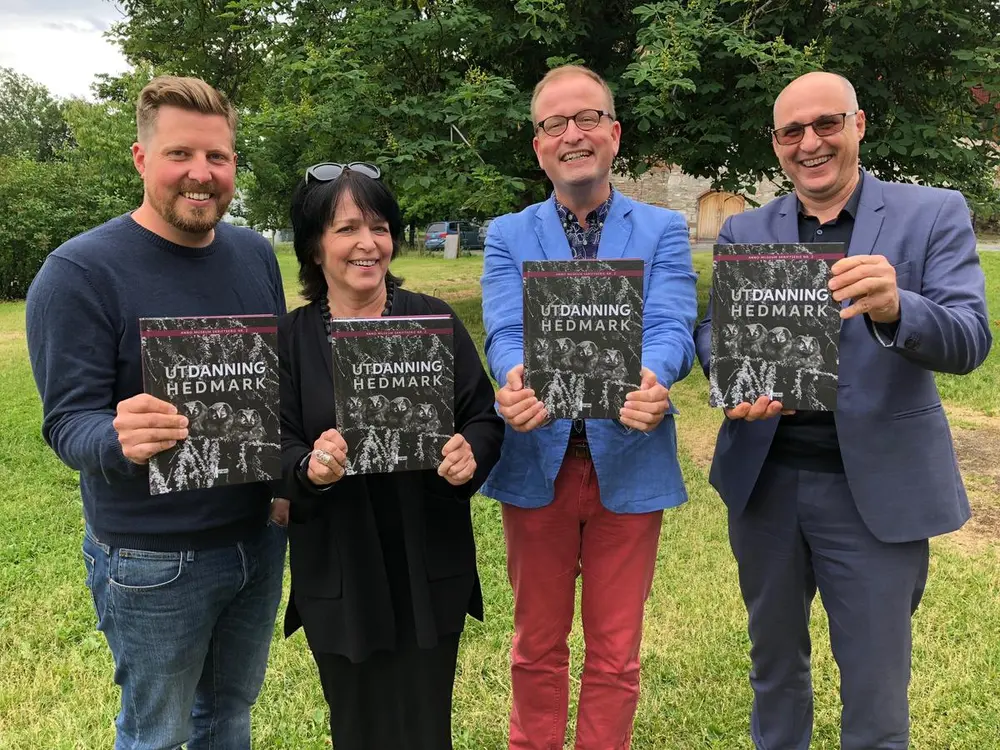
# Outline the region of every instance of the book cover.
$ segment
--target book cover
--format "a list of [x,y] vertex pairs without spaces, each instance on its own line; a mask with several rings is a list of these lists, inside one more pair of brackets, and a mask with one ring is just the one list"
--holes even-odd
[[643,263],[641,259],[589,260],[525,261],[523,265],[523,327],[525,383],[545,405],[550,416],[557,419],[616,419],[628,393],[639,388],[642,351]]
[[751,244],[715,245],[713,263],[712,352],[710,368],[710,405],[732,407],[744,401],[753,403],[761,394],[780,401],[785,409],[830,411],[836,408],[839,357],[840,307],[828,290],[831,266],[846,255],[843,243],[813,243],[809,244]]
[[277,479],[281,476],[277,336],[277,318],[272,315],[159,318],[140,318],[140,329],[144,391],[157,398],[171,403],[189,419],[189,438],[152,457],[149,462],[150,493],[156,495],[170,492]]
[[333,319],[331,325],[335,401],[337,429],[348,445],[346,475],[382,473],[436,468],[442,460],[441,450],[454,433],[454,378],[453,323],[451,316],[425,316]]

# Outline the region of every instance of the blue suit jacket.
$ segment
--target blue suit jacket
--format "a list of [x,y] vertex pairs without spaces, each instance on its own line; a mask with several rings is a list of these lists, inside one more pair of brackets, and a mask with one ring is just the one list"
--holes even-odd
[[[616,192],[601,234],[598,258],[638,258],[644,260],[643,362],[667,388],[688,374],[694,360],[693,327],[697,317],[696,290],[686,223],[679,213],[637,202]],[[495,380],[503,386],[508,372],[523,361],[522,296],[522,261],[573,258],[552,198],[518,213],[504,216],[492,222],[486,240],[482,286],[487,361]],[[604,507],[618,513],[641,513],[678,505],[687,499],[676,454],[676,436],[672,413],[650,434],[630,429],[613,420],[587,420],[587,434]],[[488,496],[522,507],[541,507],[553,501],[555,480],[565,454],[572,421],[555,420],[528,433],[515,432],[507,425],[501,456],[481,491]]]
[[[949,429],[934,379],[934,371],[965,374],[984,362],[992,343],[985,298],[985,280],[979,262],[969,210],[960,192],[881,181],[863,171],[863,186],[848,255],[881,254],[895,267],[900,299],[900,319],[894,338],[882,333],[887,345],[878,339],[867,315],[842,322],[836,425],[846,476],[860,514],[871,532],[883,542],[902,542],[922,539],[956,530],[970,517],[970,509],[959,471]],[[718,435],[710,479],[733,514],[743,512],[769,450],[778,419],[750,422],[725,420]],[[719,235],[719,244],[798,242],[797,200],[791,193],[751,212],[730,216]],[[695,330],[699,358],[706,373],[710,363],[711,310]]]

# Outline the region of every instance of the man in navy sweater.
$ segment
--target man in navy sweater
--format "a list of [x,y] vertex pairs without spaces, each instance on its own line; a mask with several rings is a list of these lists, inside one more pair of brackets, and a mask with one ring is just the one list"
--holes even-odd
[[86,526],[82,552],[98,621],[112,652],[122,699],[115,750],[155,750],[180,747],[229,749],[250,748],[250,709],[262,685],[281,584],[285,545],[284,529],[268,520],[272,491],[262,483],[149,495],[147,461],[187,436],[187,420],[171,405],[143,393],[138,318],[285,313],[284,296],[276,260],[267,241],[250,230],[219,223],[234,195],[236,112],[223,95],[199,79],[159,77],[142,90],[137,107],[138,142],[132,148],[134,163],[144,182],[144,203],[136,210],[70,240],[50,254],[32,284],[27,297],[27,337],[32,368],[43,403],[43,438],[66,464],[79,471]]

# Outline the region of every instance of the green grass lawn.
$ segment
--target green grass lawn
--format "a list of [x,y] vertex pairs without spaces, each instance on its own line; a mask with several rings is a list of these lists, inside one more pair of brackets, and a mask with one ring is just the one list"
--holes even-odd
[[[400,256],[391,263],[393,274],[404,279],[405,286],[452,302],[480,298],[479,279],[482,272],[482,255],[464,256],[446,262],[439,256],[423,255],[411,252]],[[286,303],[290,309],[304,303],[299,295],[298,264],[290,243],[279,243],[277,250],[277,255],[285,287]]]
[[[0,304],[0,654],[0,748],[7,750],[110,748],[119,695],[112,681],[112,662],[102,635],[96,632],[79,549],[83,528],[76,476],[54,457],[39,436],[40,408],[28,365],[23,336],[23,304]],[[655,582],[648,606],[643,647],[642,691],[633,746],[637,750],[750,749],[746,723],[751,696],[747,680],[749,643],[720,501],[706,482],[706,466],[720,414],[707,406],[705,378],[696,370],[671,392],[680,409],[681,459],[692,500],[665,515]],[[969,549],[947,539],[934,541],[929,587],[915,621],[914,675],[912,685],[913,747],[922,750],[988,750],[1000,746],[1000,551],[992,542]],[[455,746],[464,750],[499,750],[505,746],[509,691],[508,655],[512,604],[506,577],[499,509],[491,500],[475,498],[474,514],[488,622],[471,622],[464,637],[455,696]],[[286,641],[276,631],[267,680],[253,715],[256,748],[329,749],[324,702],[302,633]],[[442,259],[412,256],[394,262],[394,272],[407,278],[407,287],[447,297],[477,340],[483,338],[477,287],[482,258]],[[830,655],[825,617],[817,603],[814,621],[814,681],[817,693],[814,749],[838,748],[837,674]],[[968,378],[940,378],[948,403],[978,414],[1000,414],[1000,353],[996,349],[985,366]],[[1000,336],[1000,253],[983,256],[989,282],[994,335]],[[295,257],[285,247],[278,252],[290,305],[298,304]],[[578,685],[583,647],[578,623],[573,635],[573,682]],[[709,279],[709,256],[697,255],[703,305]]]

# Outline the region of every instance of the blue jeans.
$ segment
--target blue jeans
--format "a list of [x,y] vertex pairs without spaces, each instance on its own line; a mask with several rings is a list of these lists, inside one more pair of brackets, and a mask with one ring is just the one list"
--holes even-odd
[[87,528],[82,549],[97,618],[97,628],[104,633],[115,661],[114,680],[122,689],[121,709],[116,720],[117,736],[114,750],[175,750],[186,742],[188,750],[250,750],[250,710],[263,683],[276,612],[281,593],[286,541],[286,529],[271,523],[255,537],[227,547],[193,551],[157,552],[110,547],[97,541]]

